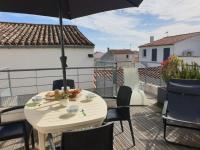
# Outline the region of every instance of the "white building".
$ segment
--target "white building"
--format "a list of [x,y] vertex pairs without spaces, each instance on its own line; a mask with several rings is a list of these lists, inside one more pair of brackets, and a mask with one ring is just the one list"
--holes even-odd
[[[10,70],[15,69],[28,69],[51,68],[61,68],[60,58],[61,54],[60,42],[59,37],[59,25],[48,25],[13,23],[0,23],[0,68],[5,68]],[[64,35],[65,53],[67,57],[67,63],[68,67],[93,67],[94,65],[93,55],[94,51],[94,44],[87,39],[79,30],[76,26],[66,25],[62,28],[64,28]],[[31,85],[35,85],[35,79],[25,81],[24,80],[12,81],[12,87],[21,86]],[[60,76],[62,79],[62,70],[58,71],[48,71],[38,72],[37,76]],[[11,76],[17,78],[27,76],[35,76],[35,72],[19,72],[17,73],[12,73]],[[31,91],[35,94],[36,90],[35,87],[31,88],[22,89],[17,89],[11,92],[15,95],[23,91],[21,94],[27,93]],[[67,70],[67,78],[73,78],[77,83],[77,77],[72,75],[77,73],[77,70],[71,71]],[[48,82],[51,83],[53,79],[49,79],[39,79],[38,84],[44,84]],[[7,86],[8,83],[0,80],[0,88]],[[47,90],[42,85],[38,91]],[[4,78],[8,75],[1,73],[0,78]],[[91,77],[82,77],[86,80],[91,80]],[[92,70],[91,71],[85,70],[88,73],[94,74]]]
[[150,43],[149,43],[139,46],[139,60],[140,62],[148,65],[148,66],[152,66],[159,65],[162,61],[167,59],[169,56],[174,55],[181,57],[184,60],[189,63],[191,63],[191,61],[195,61],[196,62],[200,65],[200,32],[196,32],[194,33],[183,34],[181,35],[170,36],[154,41],[153,37],[150,38]]
[[138,51],[133,51],[129,49],[109,49],[108,47],[108,51],[101,57],[100,61],[103,65],[104,62],[108,64],[110,61],[110,63],[114,63],[117,62],[118,66],[118,67],[122,67],[133,64],[137,62],[138,62]]

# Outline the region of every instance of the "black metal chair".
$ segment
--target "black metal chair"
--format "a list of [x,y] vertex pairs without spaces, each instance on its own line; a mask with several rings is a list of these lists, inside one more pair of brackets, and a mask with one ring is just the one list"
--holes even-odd
[[17,106],[9,108],[0,111],[0,141],[11,140],[9,139],[23,138],[25,143],[25,149],[28,150],[29,150],[29,140],[31,136],[32,147],[34,148],[35,147],[34,142],[34,138],[32,126],[25,120],[21,120],[9,122],[2,122],[1,119],[1,115],[5,113],[13,111],[18,109],[22,109],[25,107],[23,106]]
[[175,127],[191,129],[196,130],[200,130],[200,80],[176,80],[174,79],[169,82],[167,86],[167,101],[165,101],[162,114],[164,126],[164,138],[166,142],[174,143],[175,144],[187,146],[191,147],[193,146],[177,143],[179,142],[170,141],[167,139],[166,134],[167,126],[171,126]]
[[61,146],[60,147],[56,147],[53,142],[53,139],[51,134],[48,135],[48,142],[49,140],[51,150],[113,150],[113,123],[110,123],[99,127],[86,130],[79,131],[67,132],[62,133],[61,144]]
[[117,96],[118,97],[103,97],[105,98],[109,98],[116,99],[117,105],[117,107],[108,108],[107,116],[105,121],[107,122],[114,121],[120,121],[120,125],[121,125],[122,132],[124,131],[123,126],[122,120],[123,121],[128,121],[131,133],[133,144],[135,147],[135,140],[132,126],[130,114],[130,101],[132,93],[132,89],[130,87],[126,86],[121,86],[119,89]]
[[[60,91],[63,86],[63,80],[61,79],[59,80],[54,80],[53,83],[53,88],[52,89],[54,90],[59,89]],[[70,79],[67,79],[66,83],[67,81],[67,86],[71,87],[70,88],[70,89],[74,89],[75,87],[75,85],[74,80]]]

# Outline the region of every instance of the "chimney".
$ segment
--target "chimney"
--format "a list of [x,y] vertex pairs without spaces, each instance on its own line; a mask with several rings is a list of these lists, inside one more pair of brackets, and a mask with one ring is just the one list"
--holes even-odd
[[151,44],[154,40],[154,36],[150,36],[150,42]]
[[107,49],[107,52],[111,51],[110,50],[109,46]]

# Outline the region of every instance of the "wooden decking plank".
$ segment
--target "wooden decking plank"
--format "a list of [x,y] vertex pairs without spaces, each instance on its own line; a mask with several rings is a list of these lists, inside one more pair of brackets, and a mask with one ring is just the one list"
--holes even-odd
[[[193,150],[195,149],[175,145],[169,144],[164,141],[163,136],[163,125],[161,116],[160,112],[161,110],[155,106],[149,106],[141,107],[143,106],[139,106],[135,107],[132,107],[131,109],[132,125],[135,137],[136,146],[134,148],[132,145],[132,141],[129,127],[127,122],[123,122],[124,127],[124,131],[125,132],[121,133],[121,128],[119,123],[117,122],[115,123],[114,136],[115,140],[114,141],[114,150]],[[198,133],[185,129],[178,130],[178,129],[173,130],[170,128],[168,129],[169,139],[170,139],[178,141],[183,141],[188,143],[186,144],[191,144],[191,143],[200,147],[200,135],[199,131]],[[1,142],[0,143],[0,149],[3,150],[23,150],[24,148],[23,140],[21,139],[15,139],[17,140],[12,140]],[[60,135],[56,134],[55,139],[56,143],[60,141]]]

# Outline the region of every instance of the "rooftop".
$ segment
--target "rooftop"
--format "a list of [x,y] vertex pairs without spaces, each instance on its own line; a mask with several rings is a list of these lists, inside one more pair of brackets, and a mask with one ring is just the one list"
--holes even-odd
[[[38,24],[15,23],[2,22],[0,22],[0,45],[1,47],[18,46],[59,46],[60,44],[60,39],[59,35],[60,31],[59,25]],[[89,46],[94,47],[94,44],[85,37],[76,26],[70,25],[65,25],[63,26],[64,32],[64,42],[65,46]]]
[[187,39],[189,39],[196,36],[200,36],[200,32],[193,32],[195,33],[191,33],[178,35],[165,37],[161,39],[154,41],[150,43],[145,44],[138,47],[147,47],[158,46],[169,45],[173,45],[177,43],[178,42],[183,41]]
[[109,49],[109,52],[112,54],[136,54],[139,52],[137,51],[133,51],[129,49]]
[[96,51],[94,54],[94,58],[96,59],[100,59],[104,54],[103,52]]

